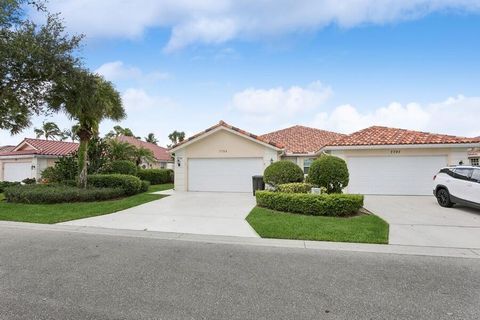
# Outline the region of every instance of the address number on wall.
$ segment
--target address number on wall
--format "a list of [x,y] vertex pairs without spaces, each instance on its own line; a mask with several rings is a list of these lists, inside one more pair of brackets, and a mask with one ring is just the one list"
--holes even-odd
[[225,149],[221,149],[220,148],[219,153],[227,153],[227,150]]
[[390,153],[393,154],[399,154],[402,152],[399,150],[390,150]]

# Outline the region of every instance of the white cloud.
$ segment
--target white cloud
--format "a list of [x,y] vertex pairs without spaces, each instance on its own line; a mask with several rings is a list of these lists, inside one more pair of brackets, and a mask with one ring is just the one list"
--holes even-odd
[[122,80],[131,80],[152,81],[163,80],[168,78],[170,74],[159,72],[143,73],[139,68],[125,65],[122,61],[115,61],[111,62],[108,62],[102,65],[94,71],[97,73],[104,76],[107,79],[111,81]]
[[169,108],[173,108],[177,105],[170,98],[154,95],[150,95],[142,89],[128,88],[122,95],[122,100],[127,112],[144,111],[152,109]]
[[170,51],[195,43],[202,43],[206,44],[221,43],[238,37],[257,38],[264,36],[315,30],[331,24],[336,24],[342,27],[349,28],[364,24],[382,24],[418,18],[433,12],[448,10],[474,12],[480,12],[480,0],[352,0],[348,1],[324,0],[280,0],[276,1],[266,0],[248,0],[244,1],[224,0],[145,0],[129,1],[107,0],[58,0],[47,3],[53,12],[61,12],[71,30],[86,34],[90,37],[122,37],[133,38],[141,36],[147,28],[162,27],[171,30],[171,35],[165,50]]
[[385,107],[378,108],[372,111],[362,112],[351,105],[342,105],[336,108],[331,113],[322,112],[317,114],[310,125],[320,128],[330,130],[346,133],[350,133],[373,125],[380,125],[432,132],[466,136],[476,136],[480,135],[480,131],[478,119],[480,119],[480,97],[467,97],[460,95],[456,97],[451,97],[442,102],[423,105],[416,103],[409,103],[405,105],[394,102]]
[[269,89],[259,89],[251,88],[234,94],[232,101],[232,105],[234,109],[248,116],[261,120],[270,121],[274,119],[287,118],[307,112],[320,107],[333,93],[330,87],[323,86],[319,81],[310,84],[304,88],[297,86],[293,86],[289,88],[285,89],[281,87]]

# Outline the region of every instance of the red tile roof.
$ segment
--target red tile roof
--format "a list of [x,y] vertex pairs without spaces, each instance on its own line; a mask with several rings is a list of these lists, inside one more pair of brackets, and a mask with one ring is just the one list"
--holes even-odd
[[352,134],[336,140],[328,144],[330,146],[356,146],[379,145],[397,145],[448,144],[475,143],[480,143],[480,138],[470,138],[424,132],[415,131],[403,129],[385,127],[381,126],[374,126],[358,131]]
[[130,136],[120,136],[116,138],[119,141],[125,142],[135,146],[135,147],[139,148],[143,148],[151,150],[153,153],[155,158],[159,161],[173,161],[173,160],[167,149],[152,143],[146,142]]
[[[78,148],[78,143],[60,141],[48,140],[26,138],[19,144],[10,151],[4,151],[0,152],[0,156],[23,155],[44,155],[61,156],[65,156],[74,153]],[[26,144],[32,147],[28,149],[22,149]]]
[[270,145],[277,148],[283,148],[283,145],[281,145],[269,140],[253,134],[238,128],[228,124],[225,122],[221,120],[218,124],[215,125],[210,127],[205,130],[194,135],[188,138],[183,141],[178,143],[170,148],[170,150],[182,145],[185,143],[189,142],[203,135],[204,134],[213,130],[220,127],[224,127],[230,129],[248,137]]
[[334,140],[344,137],[346,135],[337,133],[304,126],[297,125],[292,127],[276,131],[260,136],[263,139],[271,141],[284,146],[287,154],[302,154],[315,153]]
[[5,146],[0,146],[0,153],[4,152],[8,152],[13,150],[15,147],[16,146],[7,145]]

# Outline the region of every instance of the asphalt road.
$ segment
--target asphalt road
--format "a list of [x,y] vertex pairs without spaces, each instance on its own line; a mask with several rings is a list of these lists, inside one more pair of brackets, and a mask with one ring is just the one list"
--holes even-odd
[[311,250],[216,244],[61,232],[11,229],[0,227],[0,319],[83,319],[360,319],[478,319],[480,315],[480,260]]

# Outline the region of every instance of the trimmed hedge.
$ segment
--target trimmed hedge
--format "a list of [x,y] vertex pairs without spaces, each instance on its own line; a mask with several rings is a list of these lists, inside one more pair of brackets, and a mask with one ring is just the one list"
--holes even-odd
[[144,180],[148,181],[153,185],[171,183],[173,182],[173,170],[169,169],[142,169],[137,172],[137,176],[142,180]]
[[23,185],[8,187],[5,191],[5,197],[8,202],[34,204],[49,204],[71,202],[87,202],[108,200],[124,196],[124,190],[117,188],[89,188],[85,189],[73,187],[54,185],[38,185]]
[[310,193],[312,188],[313,188],[313,185],[309,183],[305,183],[299,182],[301,183],[292,183],[282,184],[277,187],[277,191],[279,192],[288,193],[302,193],[307,194],[305,193]]
[[266,191],[257,191],[256,196],[257,206],[279,211],[309,215],[326,216],[346,216],[356,213],[363,205],[364,195],[342,194],[304,194],[286,193]]
[[299,166],[292,162],[287,160],[282,160],[273,163],[266,168],[263,175],[265,183],[275,186],[282,184],[297,182],[303,182],[304,178],[304,174],[302,170]]
[[141,182],[141,187],[140,192],[147,192],[149,189],[150,185],[151,185],[149,181],[143,180]]
[[120,174],[136,176],[137,174],[137,168],[136,164],[131,161],[127,160],[117,160],[110,162],[101,170],[103,173],[110,174]]
[[312,183],[320,187],[324,187],[327,193],[342,193],[342,189],[348,186],[349,180],[349,173],[346,162],[342,159],[338,157],[329,155],[323,155],[311,163],[307,179],[307,182]]
[[0,181],[0,193],[3,193],[5,189],[12,186],[16,186],[20,185],[20,182],[14,182],[4,181]]
[[101,188],[119,188],[124,190],[124,195],[133,195],[141,192],[142,188],[142,182],[138,177],[130,175],[116,174],[99,174],[95,175],[90,175],[87,177],[88,185],[92,187]]

